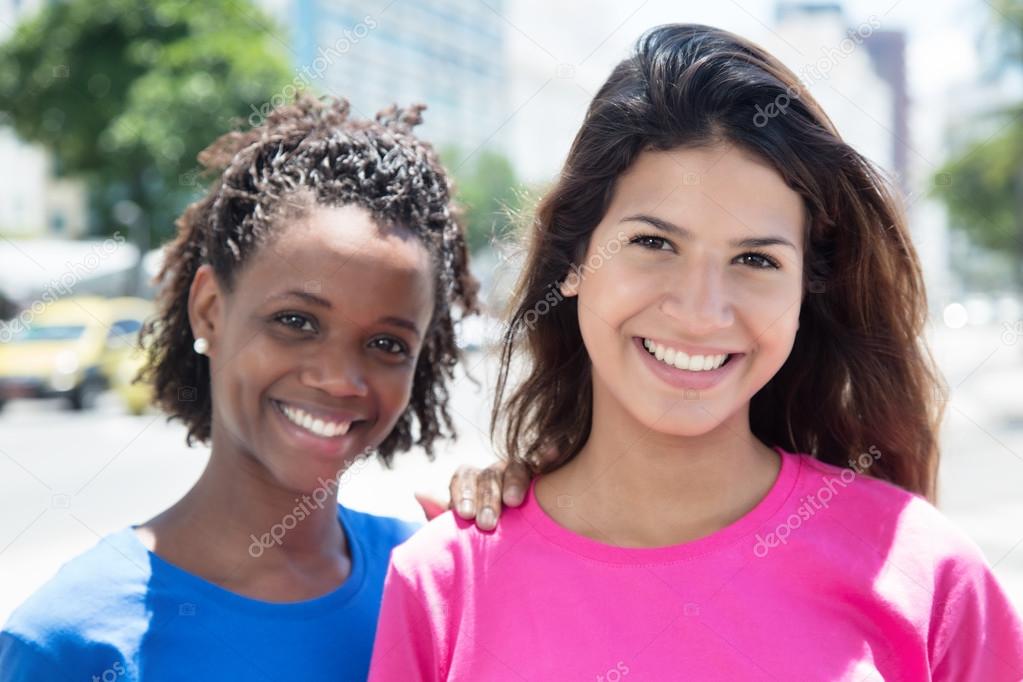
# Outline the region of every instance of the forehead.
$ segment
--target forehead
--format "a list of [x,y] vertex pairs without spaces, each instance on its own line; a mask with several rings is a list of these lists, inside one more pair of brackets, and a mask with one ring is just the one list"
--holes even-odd
[[675,220],[698,234],[702,224],[720,227],[730,235],[769,232],[782,233],[798,245],[802,242],[805,209],[802,197],[787,185],[779,173],[766,162],[734,146],[725,144],[706,147],[642,152],[630,168],[618,179],[610,210],[625,215],[641,212]]
[[337,207],[313,207],[298,218],[282,218],[269,249],[284,260],[290,257],[301,258],[308,264],[318,263],[337,265],[338,256],[351,259],[376,260],[379,265],[395,269],[410,269],[419,270],[430,267],[429,254],[424,244],[408,229],[399,226],[379,224],[367,209],[353,205]]
[[393,308],[403,308],[415,316],[424,308],[428,317],[432,307],[433,285],[433,266],[428,248],[409,230],[398,226],[381,226],[366,209],[351,205],[340,207],[314,207],[298,218],[281,218],[271,242],[256,251],[244,271],[246,284],[259,291],[259,296],[267,296],[280,289],[299,288],[332,300],[342,299],[347,308],[362,304],[386,304]]

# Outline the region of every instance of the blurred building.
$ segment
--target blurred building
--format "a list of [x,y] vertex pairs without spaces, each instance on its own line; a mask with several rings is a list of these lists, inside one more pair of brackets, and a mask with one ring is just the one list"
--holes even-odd
[[776,9],[776,23],[772,32],[764,38],[765,47],[784,61],[828,114],[846,141],[879,166],[902,181],[907,171],[908,120],[903,33],[885,29],[881,18],[873,15],[857,25],[849,25],[840,4],[832,2],[780,2]]
[[910,147],[909,116],[909,97],[907,89],[906,46],[906,33],[902,30],[891,30],[877,29],[864,39],[864,45],[871,57],[877,74],[889,87],[892,95],[890,148],[892,169],[898,178],[903,191],[909,192],[909,151]]
[[872,14],[855,25],[848,20],[839,2],[783,2],[777,4],[774,31],[763,39],[767,47],[785,61],[819,102],[848,142],[887,173],[902,192],[910,229],[923,269],[933,313],[940,313],[952,285],[949,233],[943,207],[929,196],[930,182],[944,153],[911,134],[911,115],[907,67],[907,38],[904,29],[888,27],[886,16]]
[[289,30],[285,40],[292,54],[295,68],[294,85],[348,98],[359,116],[370,116],[393,103],[423,102],[428,105],[420,133],[438,145],[457,145],[466,155],[485,145],[499,146],[500,131],[508,112],[505,91],[504,25],[500,17],[501,1],[483,3],[472,0],[424,0],[410,3],[396,0],[259,0],[260,5]]
[[[85,188],[80,182],[55,178],[52,155],[38,145],[29,144],[18,138],[12,129],[0,123],[0,195],[0,235],[7,237],[41,237],[72,238],[84,235],[87,228],[87,196]],[[45,4],[45,0],[0,0],[0,43],[8,38],[18,22],[29,16]]]

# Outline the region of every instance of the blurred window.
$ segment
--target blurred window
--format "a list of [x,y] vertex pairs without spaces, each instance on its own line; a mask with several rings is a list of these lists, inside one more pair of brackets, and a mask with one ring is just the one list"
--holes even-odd
[[117,320],[111,327],[109,337],[111,338],[136,333],[142,326],[140,321],[133,319],[123,319],[121,320]]
[[107,339],[107,347],[113,349],[125,349],[133,347],[138,333],[142,325],[139,320],[131,319],[122,319],[112,323]]
[[29,327],[23,332],[12,340],[21,342],[40,341],[60,341],[73,340],[81,337],[85,329],[85,325],[40,325]]

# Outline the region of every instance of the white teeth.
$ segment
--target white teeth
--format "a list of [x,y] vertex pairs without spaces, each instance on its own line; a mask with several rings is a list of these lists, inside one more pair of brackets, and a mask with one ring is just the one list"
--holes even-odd
[[351,422],[326,422],[319,418],[315,418],[304,410],[280,403],[282,411],[291,422],[318,436],[325,437],[332,437],[342,435],[348,432]]
[[723,365],[728,356],[727,354],[709,355],[697,355],[689,356],[685,352],[661,345],[648,339],[643,339],[643,346],[658,360],[676,368],[691,371],[705,371],[715,369]]

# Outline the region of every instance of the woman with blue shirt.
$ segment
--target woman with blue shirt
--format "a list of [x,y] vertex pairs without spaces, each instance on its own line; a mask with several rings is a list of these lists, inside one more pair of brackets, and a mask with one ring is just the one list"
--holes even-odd
[[[211,457],[198,482],[180,501],[153,519],[110,535],[67,565],[14,613],[0,636],[0,680],[362,680],[367,674],[389,552],[416,530],[414,525],[337,506],[338,478],[356,475],[361,458],[374,454],[390,465],[394,454],[416,445],[427,450],[452,431],[447,392],[459,354],[452,326],[458,315],[476,311],[476,283],[469,272],[464,236],[453,213],[449,182],[431,147],[413,135],[422,107],[382,111],[374,121],[352,119],[346,101],[302,99],[272,112],[262,126],[219,138],[198,157],[206,168],[220,173],[207,194],[186,209],[157,279],[161,289],[158,314],[142,331],[152,359],[143,373],[154,385],[157,404],[188,427],[188,442],[210,443]],[[500,500],[500,474],[492,471],[479,479],[487,507]],[[505,501],[517,502],[526,489],[521,470],[506,479]],[[467,498],[472,516],[476,478],[469,475],[452,484]]]

